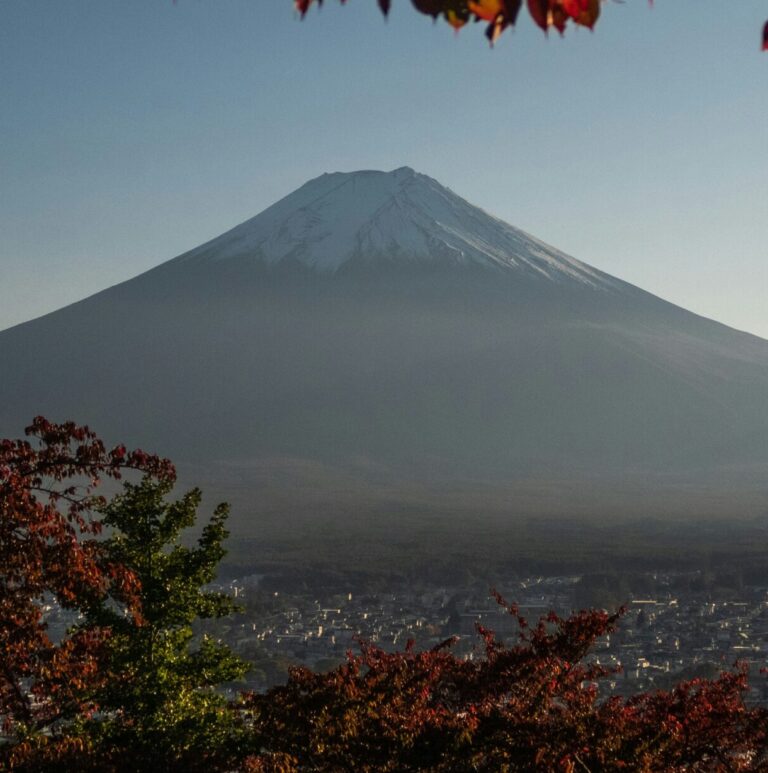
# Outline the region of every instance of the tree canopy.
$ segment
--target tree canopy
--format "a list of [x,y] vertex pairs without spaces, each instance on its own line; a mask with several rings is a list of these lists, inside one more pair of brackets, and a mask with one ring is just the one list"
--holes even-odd
[[213,581],[225,549],[227,505],[219,505],[204,527],[195,547],[187,547],[180,541],[183,531],[194,526],[202,493],[194,488],[175,501],[167,501],[173,483],[145,478],[138,484],[130,483],[100,511],[103,524],[111,533],[103,548],[112,561],[130,571],[139,583],[140,616],[126,616],[118,606],[100,604],[92,606],[79,628],[110,629],[103,667],[110,676],[93,694],[103,716],[88,728],[97,748],[101,749],[102,764],[109,753],[121,755],[129,749],[132,770],[151,770],[184,767],[185,771],[208,770],[224,764],[221,754],[235,754],[240,722],[217,688],[220,684],[240,679],[249,667],[224,644],[206,636],[195,643],[192,626],[197,620],[224,617],[236,610],[231,596],[204,588]]
[[[523,5],[523,0],[410,0],[417,11],[435,18],[441,17],[456,30],[473,21],[486,23],[486,36],[492,44],[506,28],[515,25]],[[593,29],[598,20],[603,0],[526,0],[527,10],[534,23],[546,33],[552,27],[563,35],[569,23]],[[324,0],[294,0],[297,9],[303,17],[315,2],[319,7]],[[391,0],[376,0],[383,14],[387,16],[391,7]],[[768,50],[768,22],[765,22],[762,34],[762,50]]]
[[514,617],[520,631],[516,643],[506,644],[492,632],[479,627],[482,646],[473,660],[460,659],[450,652],[451,641],[420,653],[410,644],[404,652],[390,653],[364,642],[360,656],[349,656],[348,663],[325,675],[295,668],[287,684],[262,695],[245,696],[244,703],[254,715],[253,732],[262,752],[249,760],[253,770],[288,773],[353,770],[362,773],[505,771],[659,771],[765,771],[765,711],[745,707],[746,671],[737,669],[712,680],[691,680],[666,691],[640,694],[630,698],[598,699],[598,681],[612,674],[611,670],[583,660],[597,639],[613,630],[620,615],[588,610],[564,619],[551,613],[534,625],[522,618],[517,607],[497,596],[497,601]]
[[[92,430],[71,423],[55,424],[38,417],[27,430],[33,440],[0,440],[0,769],[24,771],[260,771],[264,773],[426,771],[433,773],[520,771],[768,771],[768,710],[746,705],[747,670],[737,666],[713,680],[693,679],[666,690],[601,700],[598,683],[615,673],[590,660],[591,647],[619,623],[622,611],[584,610],[563,618],[552,612],[533,624],[521,616],[519,608],[496,594],[496,600],[514,620],[517,634],[508,642],[479,625],[474,657],[462,658],[452,652],[453,639],[421,652],[410,642],[402,652],[390,652],[363,640],[345,663],[325,673],[295,667],[284,685],[228,700],[219,688],[242,675],[247,665],[217,640],[192,636],[194,620],[224,616],[234,609],[231,598],[207,588],[224,553],[226,506],[217,507],[192,548],[179,538],[194,523],[201,496],[196,489],[170,500],[175,473],[170,461],[119,446],[108,451]],[[45,613],[54,603],[74,614],[72,626],[58,639],[49,633]],[[93,491],[103,478],[119,479],[129,469],[142,476],[108,501]]]
[[[201,493],[194,489],[175,501],[167,501],[175,480],[175,469],[167,459],[118,446],[108,451],[92,430],[71,423],[55,424],[39,416],[27,430],[30,440],[0,441],[0,742],[0,768],[27,769],[131,770],[220,769],[236,749],[240,718],[216,688],[223,682],[238,679],[249,667],[222,644],[205,637],[194,645],[191,625],[196,619],[226,616],[235,608],[229,596],[203,589],[214,578],[222,556],[228,507],[220,504],[204,528],[195,548],[180,544],[181,533],[195,523]],[[125,482],[123,492],[108,500],[94,491],[106,477],[119,481],[128,470],[141,475],[140,483]],[[45,614],[57,606],[73,621],[63,636],[52,637]]]
[[44,614],[52,602],[80,614],[114,594],[120,598],[126,615],[138,614],[140,603],[137,577],[126,567],[113,561],[103,542],[97,539],[103,525],[94,512],[106,502],[94,490],[104,478],[120,479],[126,470],[134,470],[158,481],[172,481],[176,473],[170,461],[138,451],[128,453],[123,445],[109,450],[91,430],[71,423],[54,424],[39,416],[26,430],[30,440],[0,440],[0,651],[3,657],[0,672],[0,719],[3,733],[23,745],[27,739],[51,732],[57,724],[94,710],[89,691],[105,678],[101,657],[110,631],[100,626],[74,629],[56,641],[50,636]]

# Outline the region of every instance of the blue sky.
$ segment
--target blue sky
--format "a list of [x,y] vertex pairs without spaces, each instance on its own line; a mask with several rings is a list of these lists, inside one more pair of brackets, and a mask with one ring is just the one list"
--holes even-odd
[[391,18],[384,23],[371,0],[350,0],[345,8],[330,0],[300,23],[289,0],[0,0],[0,329],[50,311],[141,272],[223,232],[324,171],[410,166],[434,177],[474,203],[587,262],[704,315],[768,338],[768,55],[759,53],[759,32],[768,13],[767,0],[672,0],[608,2],[594,34],[581,29],[545,38],[526,15],[490,51],[478,24],[458,34],[414,12],[407,0],[393,0]]

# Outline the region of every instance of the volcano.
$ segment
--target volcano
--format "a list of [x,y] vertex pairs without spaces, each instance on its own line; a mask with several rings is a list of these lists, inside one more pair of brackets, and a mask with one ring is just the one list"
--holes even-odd
[[656,511],[747,513],[766,508],[760,482],[768,470],[768,342],[696,315],[570,257],[475,207],[429,177],[405,167],[388,173],[371,171],[322,175],[228,232],[148,272],[53,313],[0,333],[0,433],[15,437],[35,414],[89,424],[106,438],[164,453],[198,471],[229,499],[253,495],[272,516],[338,510],[361,512],[376,507],[459,508],[464,515],[490,508],[500,513]]

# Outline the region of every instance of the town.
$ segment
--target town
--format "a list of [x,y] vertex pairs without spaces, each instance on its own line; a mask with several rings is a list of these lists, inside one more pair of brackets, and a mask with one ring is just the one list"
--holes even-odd
[[[297,665],[325,671],[345,661],[347,651],[356,652],[361,639],[388,650],[403,650],[411,638],[419,649],[433,647],[454,636],[454,653],[469,659],[482,655],[482,640],[475,629],[478,624],[493,631],[508,644],[515,641],[518,623],[496,602],[487,588],[431,587],[418,584],[356,594],[353,589],[345,592],[289,593],[264,588],[264,577],[256,575],[233,580],[220,586],[240,602],[242,613],[224,620],[202,622],[197,631],[220,638],[254,664],[246,687],[261,691],[284,681],[291,666]],[[624,601],[625,610],[614,632],[598,641],[588,658],[613,672],[600,683],[601,694],[625,696],[652,689],[667,689],[684,680],[713,677],[739,662],[750,667],[749,704],[768,704],[768,683],[761,673],[768,650],[768,586],[753,585],[731,588],[709,584],[701,572],[683,573],[650,573],[639,576],[641,586],[654,592],[640,596],[632,592]],[[516,603],[522,615],[532,623],[552,610],[561,616],[594,604],[607,578],[568,576],[507,577],[497,587],[507,601]]]

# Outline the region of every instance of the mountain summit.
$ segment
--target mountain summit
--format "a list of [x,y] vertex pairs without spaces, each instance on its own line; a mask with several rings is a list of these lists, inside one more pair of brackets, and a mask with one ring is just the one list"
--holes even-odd
[[289,518],[345,513],[459,511],[470,520],[478,514],[665,513],[729,514],[764,511],[763,487],[768,465],[768,342],[699,317],[569,257],[475,207],[428,177],[403,168],[387,173],[369,171],[322,175],[227,233],[140,276],[49,315],[0,333],[0,436],[17,436],[35,414],[87,422],[105,437],[161,452],[206,472],[203,480],[222,497],[251,506],[252,492],[280,530]]
[[481,267],[513,270],[551,281],[573,281],[610,288],[612,279],[477,208],[431,178],[404,166],[391,172],[369,171],[325,174],[310,181],[253,218],[181,257],[181,261],[249,259],[271,265],[294,262],[323,273],[335,273],[354,263],[399,262]]

